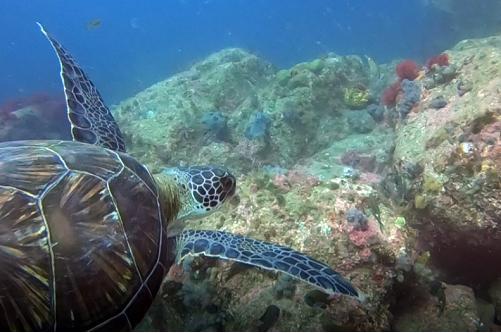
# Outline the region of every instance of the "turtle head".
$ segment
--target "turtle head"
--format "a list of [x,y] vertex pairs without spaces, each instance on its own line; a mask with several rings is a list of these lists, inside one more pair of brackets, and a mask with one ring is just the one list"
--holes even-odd
[[218,209],[235,194],[236,188],[236,179],[227,169],[215,166],[192,166],[190,167],[177,167],[164,169],[163,174],[171,178],[176,185],[180,196],[180,205],[177,220],[195,219],[207,216]]

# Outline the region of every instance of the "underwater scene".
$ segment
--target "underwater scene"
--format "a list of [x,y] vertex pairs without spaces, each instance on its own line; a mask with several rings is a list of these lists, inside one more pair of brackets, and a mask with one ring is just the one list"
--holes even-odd
[[150,0],[73,0],[0,0],[0,258],[0,331],[87,331],[501,331],[501,0]]

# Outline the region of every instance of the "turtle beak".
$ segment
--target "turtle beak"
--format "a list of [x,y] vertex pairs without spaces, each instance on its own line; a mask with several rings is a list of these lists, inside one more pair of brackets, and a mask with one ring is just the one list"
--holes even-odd
[[226,176],[222,177],[220,181],[223,188],[223,192],[227,193],[226,196],[226,200],[230,199],[235,195],[236,191],[236,179],[233,175],[228,173]]

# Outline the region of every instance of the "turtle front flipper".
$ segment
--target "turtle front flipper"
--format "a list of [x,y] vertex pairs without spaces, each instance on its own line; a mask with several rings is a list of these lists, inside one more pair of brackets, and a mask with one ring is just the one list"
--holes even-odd
[[225,232],[204,230],[185,230],[176,237],[176,262],[180,263],[186,256],[193,256],[202,255],[235,261],[270,270],[282,272],[307,283],[329,294],[342,294],[359,298],[359,293],[353,286],[338,273],[325,264],[290,248]]
[[61,68],[61,77],[63,82],[68,114],[68,118],[71,124],[71,132],[73,140],[86,143],[95,144],[113,150],[122,152],[126,151],[124,140],[120,130],[116,122],[95,86],[69,53],[64,49],[58,41],[51,37],[40,23],[37,23],[43,33],[47,38],[53,47],[58,57]]

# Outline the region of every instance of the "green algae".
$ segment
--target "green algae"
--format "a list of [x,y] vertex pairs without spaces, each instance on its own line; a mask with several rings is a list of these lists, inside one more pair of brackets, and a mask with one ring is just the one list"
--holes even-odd
[[426,208],[427,204],[428,204],[428,200],[427,200],[426,196],[422,195],[416,195],[414,199],[414,207],[417,209],[422,209]]
[[402,216],[400,216],[396,218],[394,222],[395,226],[396,226],[400,229],[401,229],[405,228],[407,224],[406,219]]
[[351,109],[361,109],[368,105],[370,95],[368,90],[356,87],[352,87],[348,88],[345,88],[343,99],[344,103]]
[[443,190],[443,185],[439,178],[436,176],[429,173],[425,173],[422,186],[424,192],[434,194],[438,193]]

